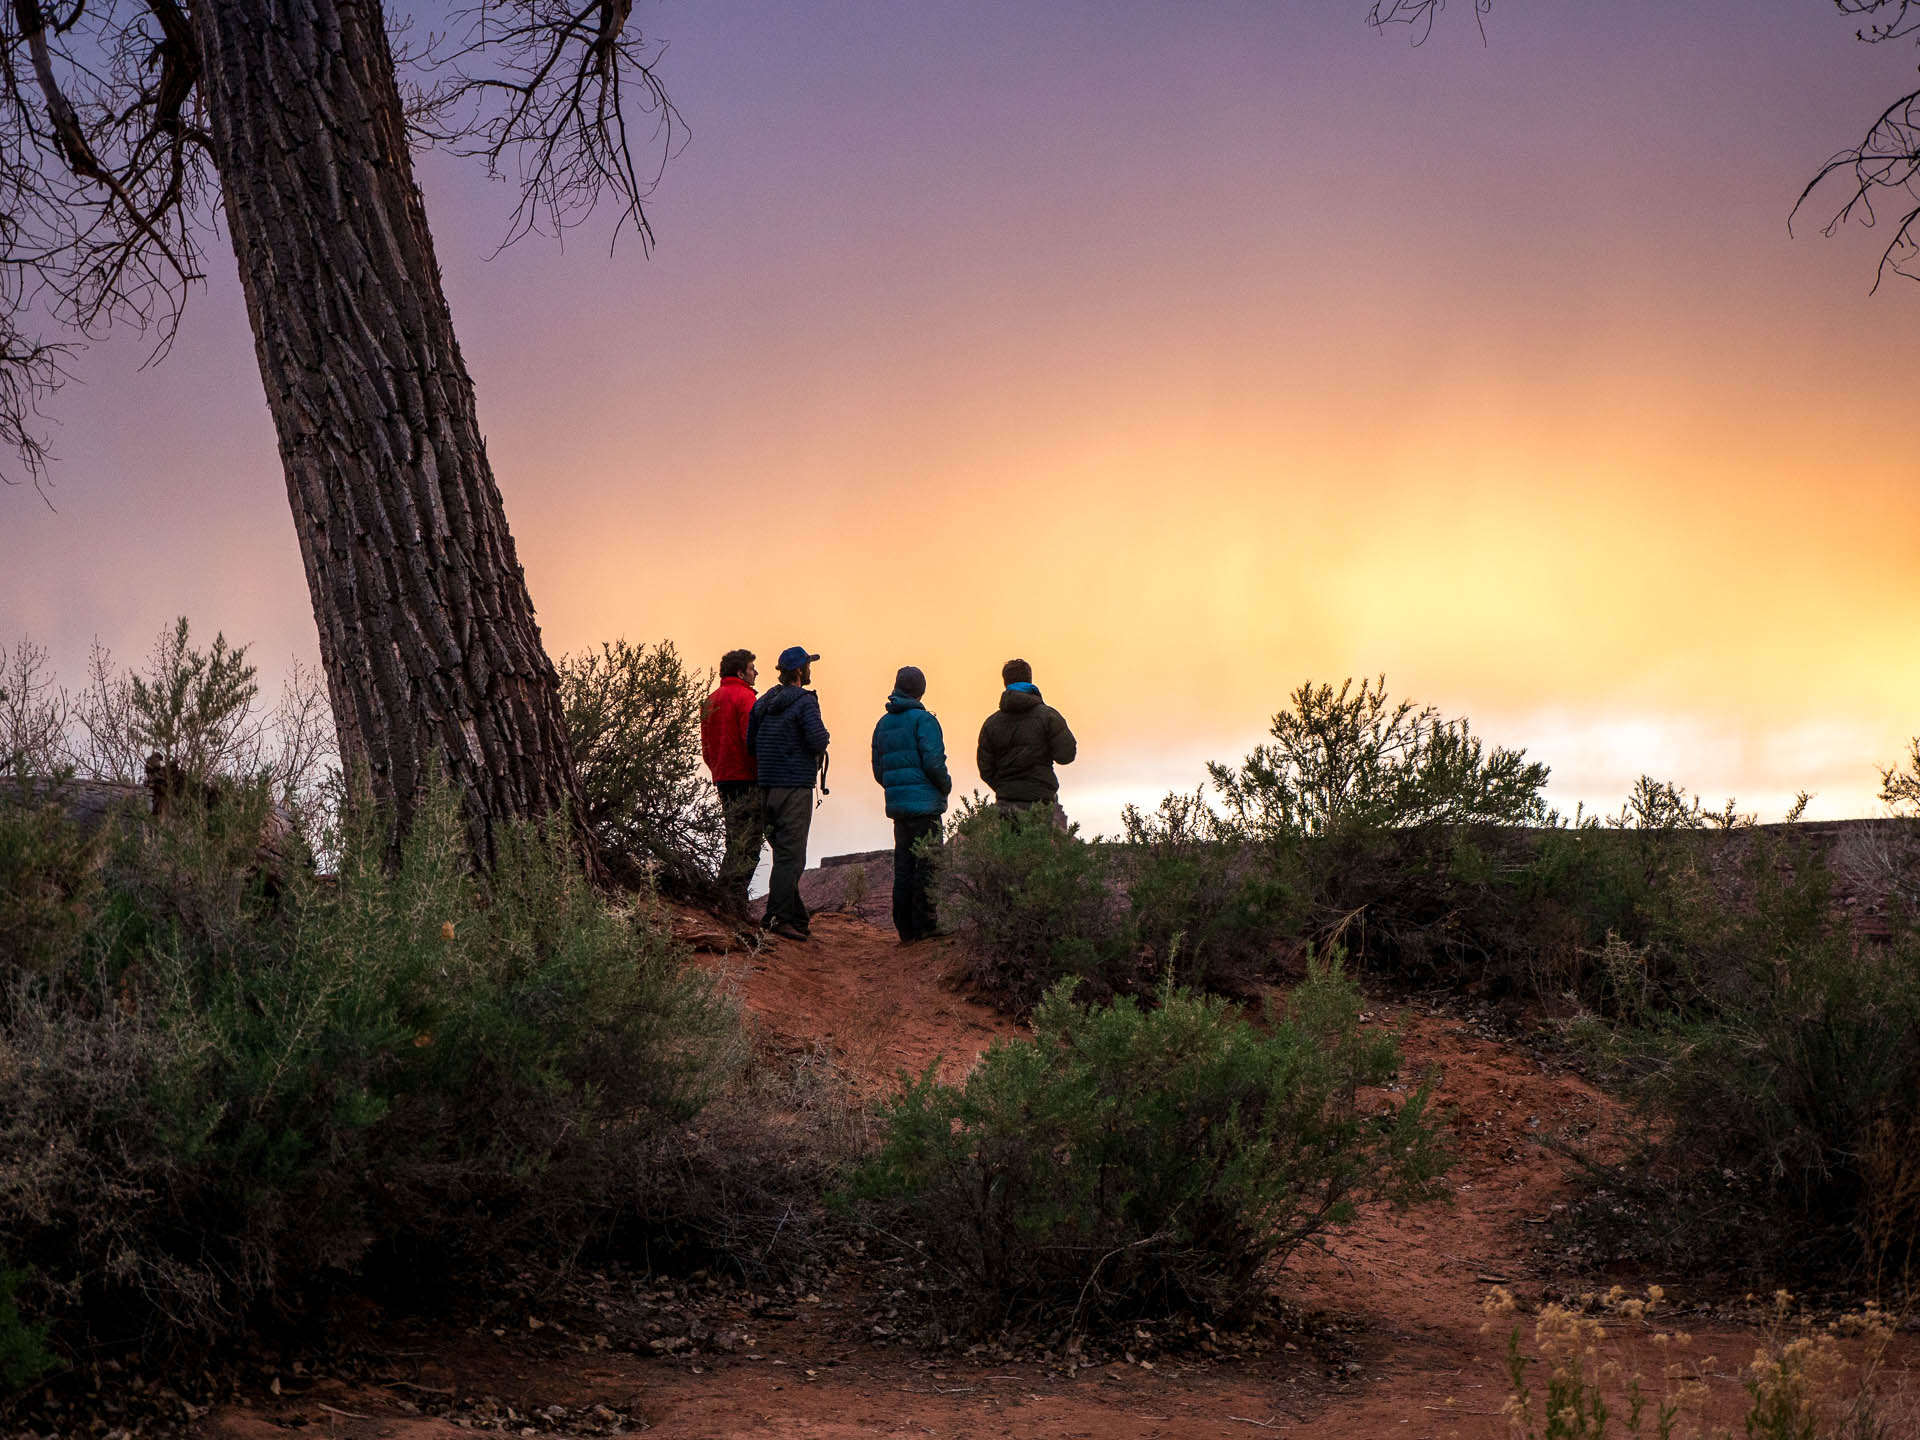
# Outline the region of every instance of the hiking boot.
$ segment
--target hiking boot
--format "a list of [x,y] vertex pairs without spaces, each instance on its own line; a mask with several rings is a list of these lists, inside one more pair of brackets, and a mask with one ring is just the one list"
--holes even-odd
[[805,942],[811,938],[808,932],[785,920],[780,920],[766,927],[769,933],[784,939]]

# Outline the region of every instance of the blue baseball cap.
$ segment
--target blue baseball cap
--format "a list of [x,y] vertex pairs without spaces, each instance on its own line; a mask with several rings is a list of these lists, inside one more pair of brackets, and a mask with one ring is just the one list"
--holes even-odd
[[781,670],[798,670],[821,658],[819,654],[811,654],[802,646],[791,646],[781,652],[777,662],[777,668]]

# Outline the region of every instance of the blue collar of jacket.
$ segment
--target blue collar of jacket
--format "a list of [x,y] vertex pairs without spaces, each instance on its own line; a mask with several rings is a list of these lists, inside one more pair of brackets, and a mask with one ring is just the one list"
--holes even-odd
[[1012,682],[1006,685],[1007,689],[1040,697],[1041,693],[1037,686],[1030,682]]
[[894,691],[889,696],[886,703],[887,708],[890,712],[897,713],[912,709],[925,709],[923,702],[920,698],[908,696],[898,691]]

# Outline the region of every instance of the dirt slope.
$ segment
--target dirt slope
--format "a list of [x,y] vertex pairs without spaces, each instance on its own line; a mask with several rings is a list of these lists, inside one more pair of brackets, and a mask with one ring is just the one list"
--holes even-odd
[[[395,1378],[373,1388],[310,1377],[209,1419],[210,1433],[232,1437],[282,1436],[290,1419],[328,1436],[425,1440],[485,1429],[527,1435],[644,1432],[657,1437],[1038,1437],[1194,1437],[1307,1434],[1326,1440],[1507,1436],[1497,1338],[1482,1336],[1480,1298],[1496,1282],[1535,1302],[1554,1279],[1537,1268],[1536,1242],[1567,1181],[1568,1162],[1539,1141],[1556,1134],[1603,1140],[1621,1118],[1606,1097],[1443,1014],[1378,1012],[1369,1023],[1400,1025],[1410,1068],[1437,1071],[1458,1147],[1450,1202],[1403,1215],[1375,1212],[1323,1252],[1296,1259],[1280,1287],[1343,1340],[1250,1354],[1112,1363],[1079,1370],[992,1353],[937,1354],[875,1334],[867,1297],[829,1288],[776,1305],[739,1306],[696,1356],[610,1353],[582,1334],[426,1334],[396,1354]],[[858,915],[818,915],[814,940],[704,957],[732,975],[774,1049],[831,1046],[859,1088],[873,1095],[938,1056],[948,1077],[960,1075],[986,1045],[1018,1028],[954,988],[949,941],[906,947]],[[1752,1352],[1752,1333],[1698,1327],[1697,1351],[1725,1357],[1709,1368],[1724,1411],[1738,1400],[1737,1363]],[[452,1419],[404,1413],[408,1395],[473,1397]]]
[[1019,1027],[987,1005],[967,997],[947,978],[956,965],[943,940],[902,947],[892,931],[850,916],[824,912],[813,917],[813,939],[807,943],[772,941],[764,951],[708,957],[711,963],[738,976],[742,998],[774,1047],[800,1050],[820,1043],[831,1047],[844,1072],[868,1095],[892,1088],[902,1070],[916,1074],[939,1057],[942,1079],[957,1080],[994,1038],[1020,1035]]

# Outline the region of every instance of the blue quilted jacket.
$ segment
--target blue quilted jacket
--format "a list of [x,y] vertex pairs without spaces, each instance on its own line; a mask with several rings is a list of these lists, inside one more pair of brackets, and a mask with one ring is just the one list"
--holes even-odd
[[872,744],[873,773],[876,781],[885,786],[885,811],[893,819],[942,814],[953,784],[947,768],[942,731],[938,719],[917,700],[897,692],[889,696],[884,714],[875,727]]
[[759,786],[812,788],[816,783],[820,757],[827,751],[830,736],[821,718],[817,694],[800,686],[781,684],[770,689],[755,701],[748,717],[747,744],[755,759]]

